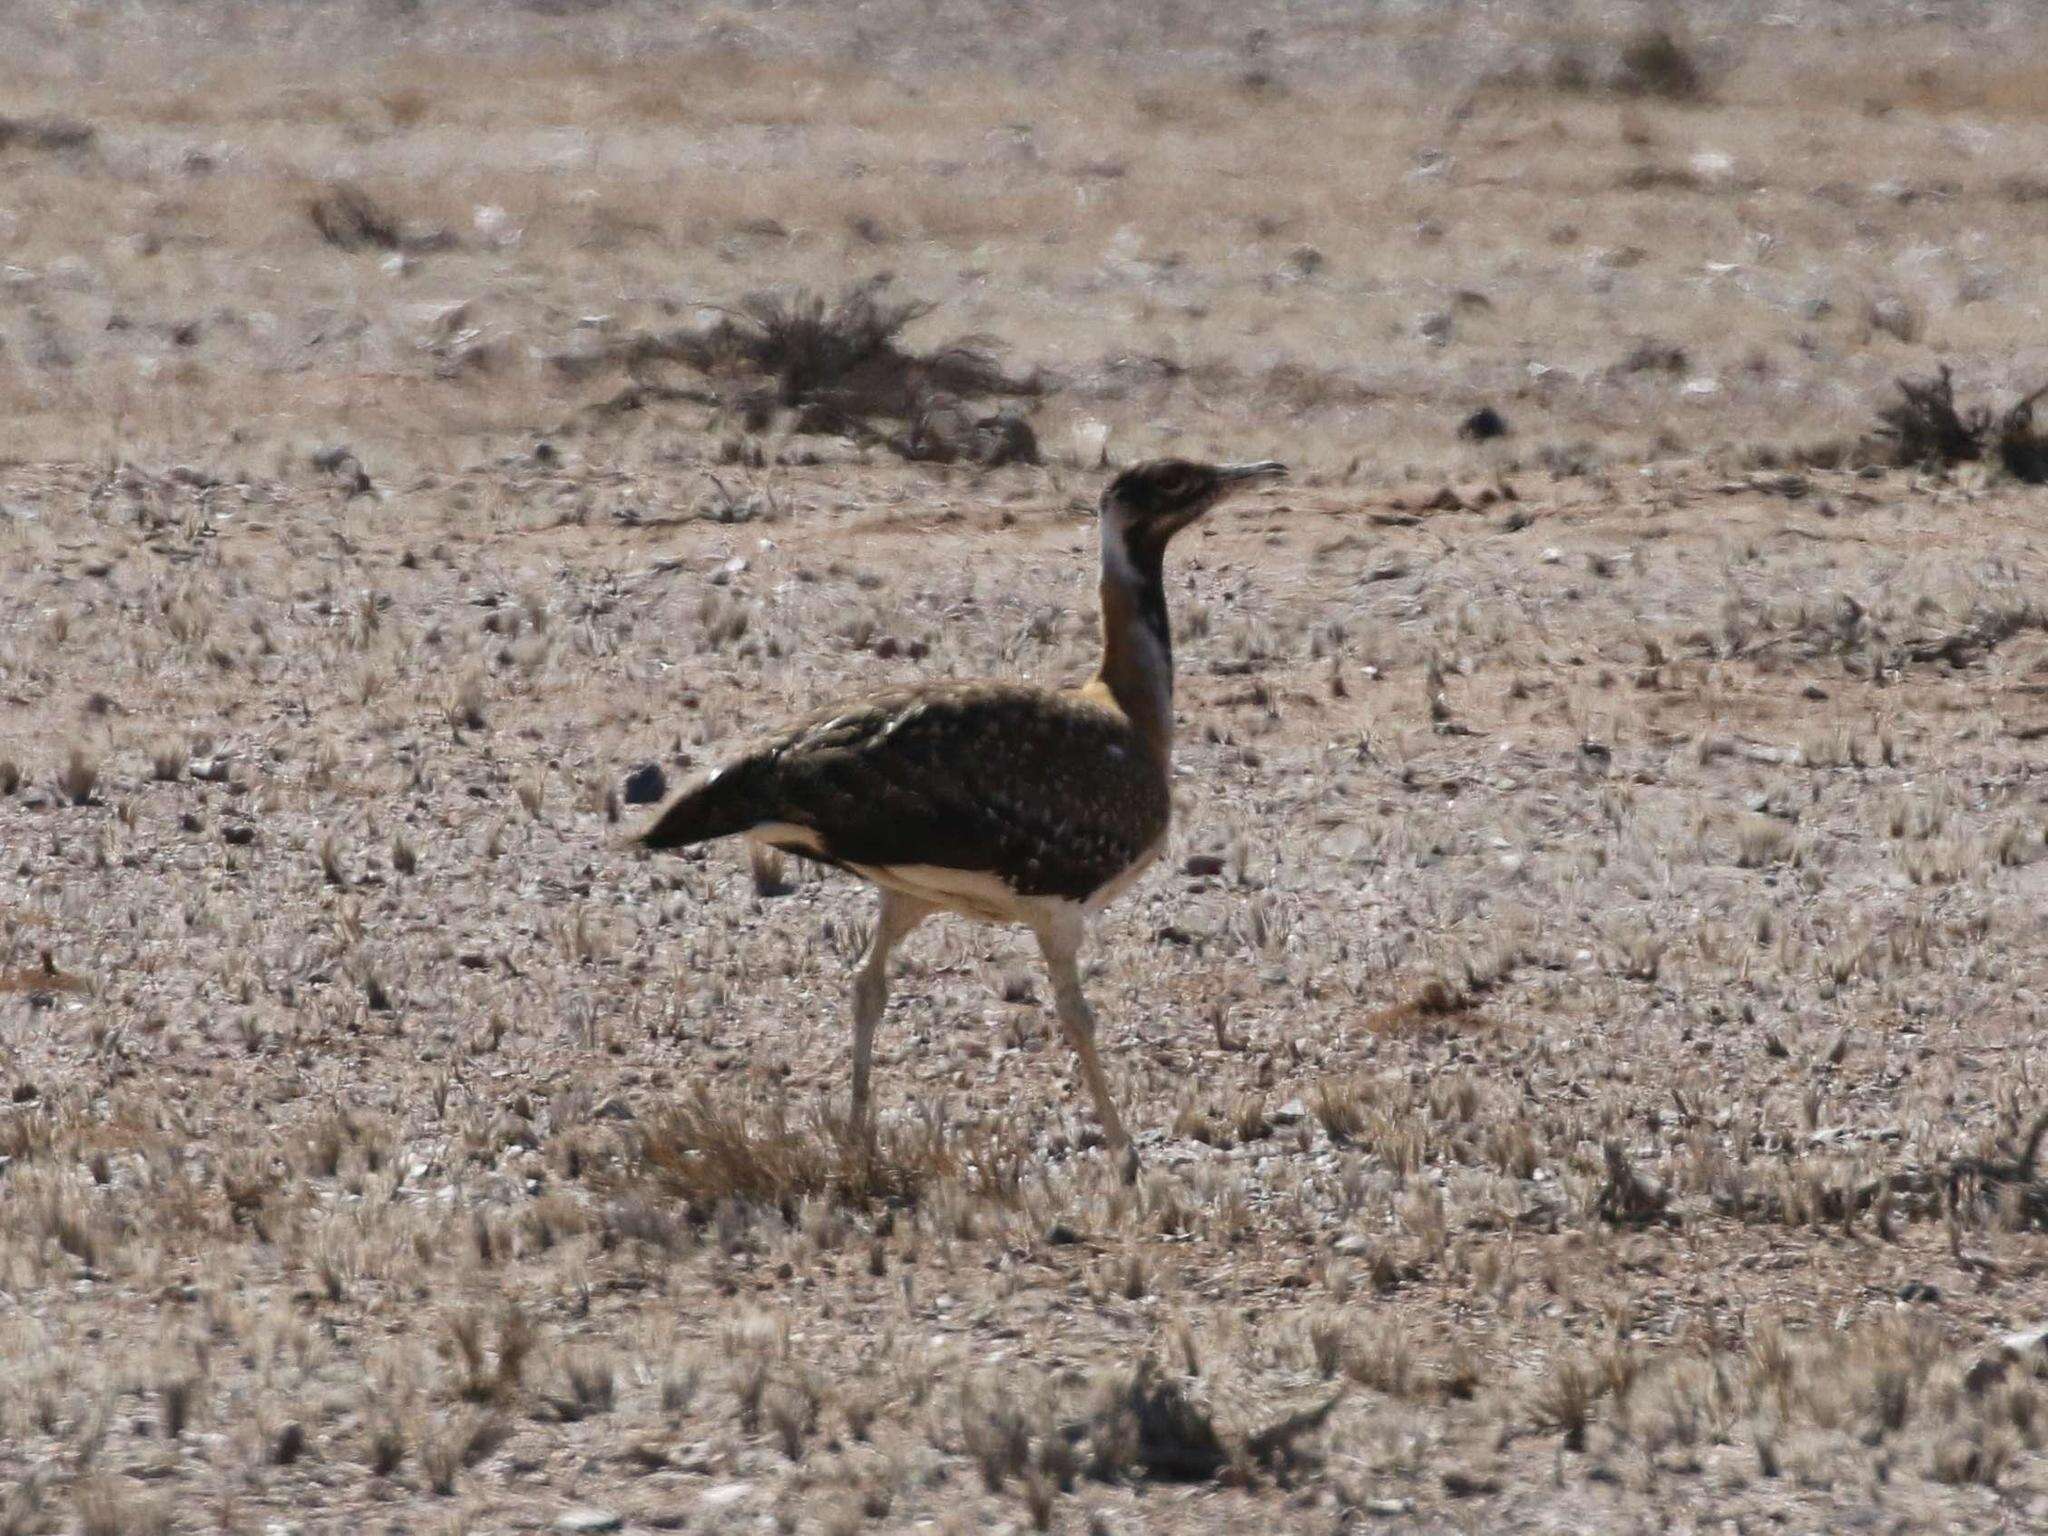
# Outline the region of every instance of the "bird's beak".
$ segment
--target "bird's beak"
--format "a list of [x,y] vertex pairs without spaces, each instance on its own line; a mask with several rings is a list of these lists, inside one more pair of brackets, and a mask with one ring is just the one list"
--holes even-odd
[[1259,461],[1250,463],[1225,465],[1218,466],[1219,477],[1227,486],[1253,482],[1284,479],[1288,474],[1287,466],[1277,461]]

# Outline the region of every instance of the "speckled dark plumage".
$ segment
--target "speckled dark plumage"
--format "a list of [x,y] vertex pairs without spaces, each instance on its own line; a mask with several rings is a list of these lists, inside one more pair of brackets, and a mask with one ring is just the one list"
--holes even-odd
[[993,874],[1018,895],[1084,900],[1131,868],[1165,831],[1170,810],[1167,785],[1158,765],[1123,715],[1080,695],[995,683],[933,684],[881,693],[822,711],[682,791],[642,838],[648,847],[674,848],[781,822],[815,835],[818,849],[782,842],[792,852],[840,865],[920,865]]

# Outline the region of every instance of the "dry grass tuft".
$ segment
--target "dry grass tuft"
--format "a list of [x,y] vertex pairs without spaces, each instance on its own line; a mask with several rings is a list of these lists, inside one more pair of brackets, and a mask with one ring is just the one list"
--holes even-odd
[[1283,1416],[1272,1424],[1247,1434],[1221,1431],[1208,1410],[1191,1398],[1178,1380],[1163,1373],[1154,1358],[1147,1355],[1127,1377],[1109,1386],[1089,1423],[1078,1431],[1091,1445],[1085,1468],[1092,1477],[1107,1480],[1135,1474],[1166,1482],[1245,1481],[1256,1469],[1294,1466],[1302,1460],[1300,1440],[1323,1426],[1346,1394],[1341,1388],[1319,1405]]
[[789,894],[794,888],[787,874],[788,861],[780,851],[766,845],[750,843],[748,849],[751,885],[756,895],[763,899],[771,899]]
[[324,241],[338,249],[351,252],[367,250],[414,253],[446,249],[454,243],[445,232],[412,230],[360,187],[346,182],[324,187],[306,201],[307,215]]
[[323,189],[308,200],[308,216],[324,240],[340,250],[353,251],[369,248],[397,251],[403,243],[399,222],[361,189],[348,183]]
[[452,1496],[460,1473],[491,1456],[511,1434],[512,1425],[503,1417],[494,1413],[472,1411],[436,1421],[422,1436],[419,1452],[419,1462],[435,1495]]
[[49,952],[44,952],[35,966],[0,968],[0,996],[11,995],[38,997],[82,993],[88,989],[84,978],[59,970]]
[[1470,998],[1441,977],[1430,977],[1420,984],[1412,997],[1368,1014],[1364,1026],[1373,1033],[1386,1035],[1441,1034],[1481,1030],[1491,1024],[1487,1017],[1472,1007]]
[[459,1312],[448,1320],[448,1340],[460,1370],[457,1392],[464,1400],[479,1404],[504,1404],[513,1400],[521,1388],[525,1367],[538,1340],[529,1318],[515,1306],[507,1306],[499,1319],[495,1357],[485,1348],[483,1318],[474,1311]]
[[59,116],[28,118],[0,116],[0,153],[12,148],[49,152],[91,148],[96,141],[97,133],[91,125],[76,119]]
[[1230,1463],[1230,1455],[1209,1414],[1193,1402],[1174,1379],[1162,1375],[1156,1362],[1147,1356],[1123,1383],[1112,1390],[1097,1413],[1093,1429],[1093,1457],[1089,1470],[1096,1478],[1110,1479],[1133,1470],[1164,1481],[1204,1481],[1214,1477]]
[[1996,1193],[2019,1225],[2048,1226],[2048,1182],[2039,1178],[2039,1156],[2044,1140],[2048,1138],[2048,1111],[2036,1116],[2015,1156],[1967,1155],[1953,1159],[1944,1172],[1943,1181],[1951,1208],[1961,1205],[1969,1197]]
[[786,1103],[775,1099],[754,1107],[723,1104],[703,1092],[654,1118],[638,1137],[637,1170],[665,1193],[684,1201],[699,1220],[729,1202],[771,1206],[790,1216],[802,1200],[820,1195],[848,1204],[915,1203],[935,1181],[959,1175],[964,1169],[937,1123],[883,1129],[866,1139],[847,1122],[821,1114],[793,1124]]
[[74,805],[83,806],[91,803],[99,780],[99,766],[80,747],[74,746],[70,750],[57,776],[57,787],[64,798]]
[[169,1508],[158,1501],[142,1497],[130,1491],[130,1485],[108,1476],[95,1476],[79,1482],[73,1496],[80,1536],[165,1536],[174,1526]]
[[1575,1354],[1553,1359],[1534,1392],[1531,1405],[1537,1424],[1561,1435],[1565,1450],[1584,1451],[1586,1432],[1590,1424],[1594,1407],[1608,1386],[1593,1361]]
[[1668,1210],[1669,1192],[1665,1186],[1635,1170],[1620,1142],[1611,1140],[1605,1146],[1607,1178],[1597,1200],[1597,1212],[1609,1222],[1626,1225],[1677,1224],[1677,1217]]

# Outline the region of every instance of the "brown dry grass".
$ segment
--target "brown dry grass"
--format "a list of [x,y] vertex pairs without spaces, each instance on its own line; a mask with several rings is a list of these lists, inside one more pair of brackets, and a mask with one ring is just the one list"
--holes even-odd
[[960,1156],[943,1126],[932,1124],[889,1129],[871,1139],[836,1117],[793,1124],[785,1104],[720,1105],[701,1090],[695,1097],[655,1115],[630,1155],[629,1181],[636,1175],[651,1184],[660,1198],[679,1201],[690,1215],[706,1220],[726,1201],[768,1206],[792,1217],[805,1199],[822,1197],[863,1207],[875,1203],[914,1204],[934,1181],[961,1173]]

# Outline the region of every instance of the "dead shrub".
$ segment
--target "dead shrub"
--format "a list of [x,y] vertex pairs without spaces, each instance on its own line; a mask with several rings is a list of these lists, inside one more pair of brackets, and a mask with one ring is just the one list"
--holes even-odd
[[1519,66],[1493,78],[1495,83],[1513,89],[1544,88],[1565,95],[1609,95],[1632,99],[1652,99],[1693,105],[1709,99],[1710,93],[1709,71],[1689,41],[1667,28],[1651,26],[1618,40],[1577,38],[1556,42],[1537,67]]
[[1698,102],[1707,96],[1706,74],[1690,47],[1666,28],[1649,28],[1634,35],[1623,44],[1609,82],[1616,94],[1681,102]]
[[[997,364],[988,338],[963,337],[931,353],[917,353],[903,344],[902,331],[934,310],[927,302],[889,297],[882,278],[849,287],[836,301],[805,289],[751,295],[707,325],[627,337],[605,352],[568,354],[555,359],[555,367],[576,376],[607,364],[620,364],[636,374],[654,363],[680,363],[707,374],[735,379],[729,401],[748,430],[765,430],[776,408],[793,410],[797,431],[863,435],[874,417],[913,423],[907,457],[933,457],[938,428],[916,424],[968,397],[1037,395],[1044,387],[1036,378],[1012,378]],[[1004,418],[973,416],[956,457],[1009,456],[1000,462],[1026,457],[1026,441]]]
[[1902,399],[1880,411],[1876,437],[1890,444],[1892,463],[1907,468],[1947,467],[1994,457],[2014,479],[2031,484],[2048,483],[2048,437],[2035,428],[2034,405],[2048,393],[2048,385],[2036,390],[1998,416],[1987,406],[1959,407],[1955,399],[1952,371],[1945,363],[1934,377],[1917,380],[1899,378],[1896,383]]
[[774,379],[782,404],[793,406],[814,399],[847,396],[864,407],[864,414],[904,415],[915,385],[963,394],[1009,393],[1010,382],[991,359],[981,338],[967,338],[923,359],[900,346],[901,332],[933,309],[924,301],[888,299],[877,282],[851,288],[834,304],[809,291],[753,295],[742,301],[739,326],[729,333],[731,341],[756,370]]

